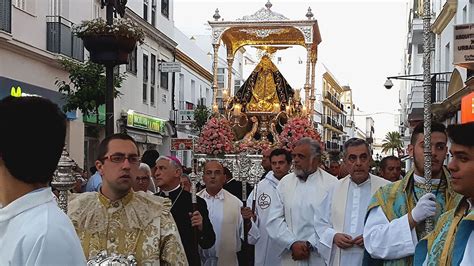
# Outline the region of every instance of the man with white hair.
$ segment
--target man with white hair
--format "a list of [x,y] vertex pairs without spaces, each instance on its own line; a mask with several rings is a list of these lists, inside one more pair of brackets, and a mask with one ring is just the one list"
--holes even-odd
[[138,191],[142,191],[146,192],[150,194],[154,194],[155,192],[154,190],[155,186],[153,181],[151,177],[151,171],[150,167],[146,164],[141,162],[138,169],[138,173],[134,176],[133,183],[132,187],[135,192]]
[[282,261],[282,265],[324,265],[324,260],[316,250],[316,246],[319,240],[314,227],[314,222],[315,210],[331,187],[336,183],[337,179],[325,171],[319,168],[321,156],[321,148],[318,142],[310,138],[303,138],[296,142],[292,153],[294,169],[294,173],[291,173],[282,178],[277,188],[278,193],[274,204],[271,205],[268,217],[267,230],[270,237],[280,246],[285,248],[281,255]]
[[[181,186],[182,165],[178,158],[171,156],[160,156],[156,162],[154,177],[156,181],[156,185],[161,189],[156,195],[168,198],[172,201],[171,209],[171,213],[177,225],[185,251],[189,265],[200,265],[200,259],[198,251],[198,246],[203,249],[207,249],[213,246],[215,242],[215,233],[209,217],[206,201],[197,196],[197,210],[193,210],[192,195]],[[193,236],[198,236],[195,240]]]

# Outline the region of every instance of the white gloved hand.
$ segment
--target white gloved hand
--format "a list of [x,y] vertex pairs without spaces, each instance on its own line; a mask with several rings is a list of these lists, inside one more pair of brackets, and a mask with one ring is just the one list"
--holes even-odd
[[435,215],[436,213],[436,207],[437,205],[436,200],[436,196],[432,193],[427,193],[420,198],[415,207],[411,212],[413,219],[416,223],[423,221],[427,218]]

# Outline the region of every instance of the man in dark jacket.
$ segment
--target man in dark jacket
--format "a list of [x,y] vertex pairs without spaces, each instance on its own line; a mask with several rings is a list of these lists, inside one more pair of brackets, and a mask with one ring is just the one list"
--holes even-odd
[[203,198],[197,197],[197,210],[193,209],[192,199],[192,195],[181,187],[180,182],[180,178],[182,174],[182,167],[180,161],[176,157],[168,156],[160,156],[156,162],[154,176],[156,184],[160,189],[160,192],[154,195],[170,198],[172,202],[171,211],[173,217],[177,225],[183,246],[190,266],[195,265],[201,265],[198,250],[198,245],[203,249],[211,248],[215,242],[215,234],[211,223],[209,219],[207,205]]

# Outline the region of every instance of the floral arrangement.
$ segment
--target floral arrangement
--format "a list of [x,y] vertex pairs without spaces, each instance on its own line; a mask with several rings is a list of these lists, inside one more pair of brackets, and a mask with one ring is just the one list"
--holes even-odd
[[257,154],[261,154],[261,152],[270,148],[274,148],[278,145],[277,144],[273,144],[269,141],[261,141],[254,140],[250,141],[242,141],[237,144],[237,148],[236,149],[241,152],[247,152],[251,154],[253,153]]
[[302,138],[307,137],[311,138],[319,142],[323,151],[324,149],[324,144],[321,140],[321,136],[313,126],[309,120],[309,119],[301,117],[294,117],[289,120],[285,125],[282,131],[279,136],[281,144],[285,149],[292,150],[294,145],[298,140]]
[[127,19],[122,18],[114,19],[114,23],[111,25],[107,25],[106,21],[101,18],[97,18],[89,21],[84,21],[78,25],[73,28],[73,32],[80,38],[92,36],[103,35],[110,35],[119,36],[131,39],[135,39],[137,41],[142,45],[145,37],[144,31],[140,28],[130,19],[126,18]]
[[204,126],[197,142],[195,149],[195,153],[204,153],[210,155],[230,154],[235,152],[234,144],[233,143],[235,136],[227,119],[218,117],[211,117]]

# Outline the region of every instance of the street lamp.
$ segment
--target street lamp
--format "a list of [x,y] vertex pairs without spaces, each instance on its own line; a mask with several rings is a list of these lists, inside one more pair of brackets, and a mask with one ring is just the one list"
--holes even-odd
[[[424,82],[424,74],[414,74],[410,75],[403,75],[386,77],[388,78],[387,79],[383,86],[387,89],[391,89],[393,86],[392,79],[404,80],[413,81]],[[439,72],[435,73],[430,73],[430,89],[434,88],[436,85],[436,83],[443,82],[449,83],[449,81],[445,80],[438,80],[437,77],[441,75],[447,75],[453,73],[451,72]]]
[[384,84],[384,87],[387,89],[391,89],[393,87],[393,83],[392,83],[391,79],[388,78]]

